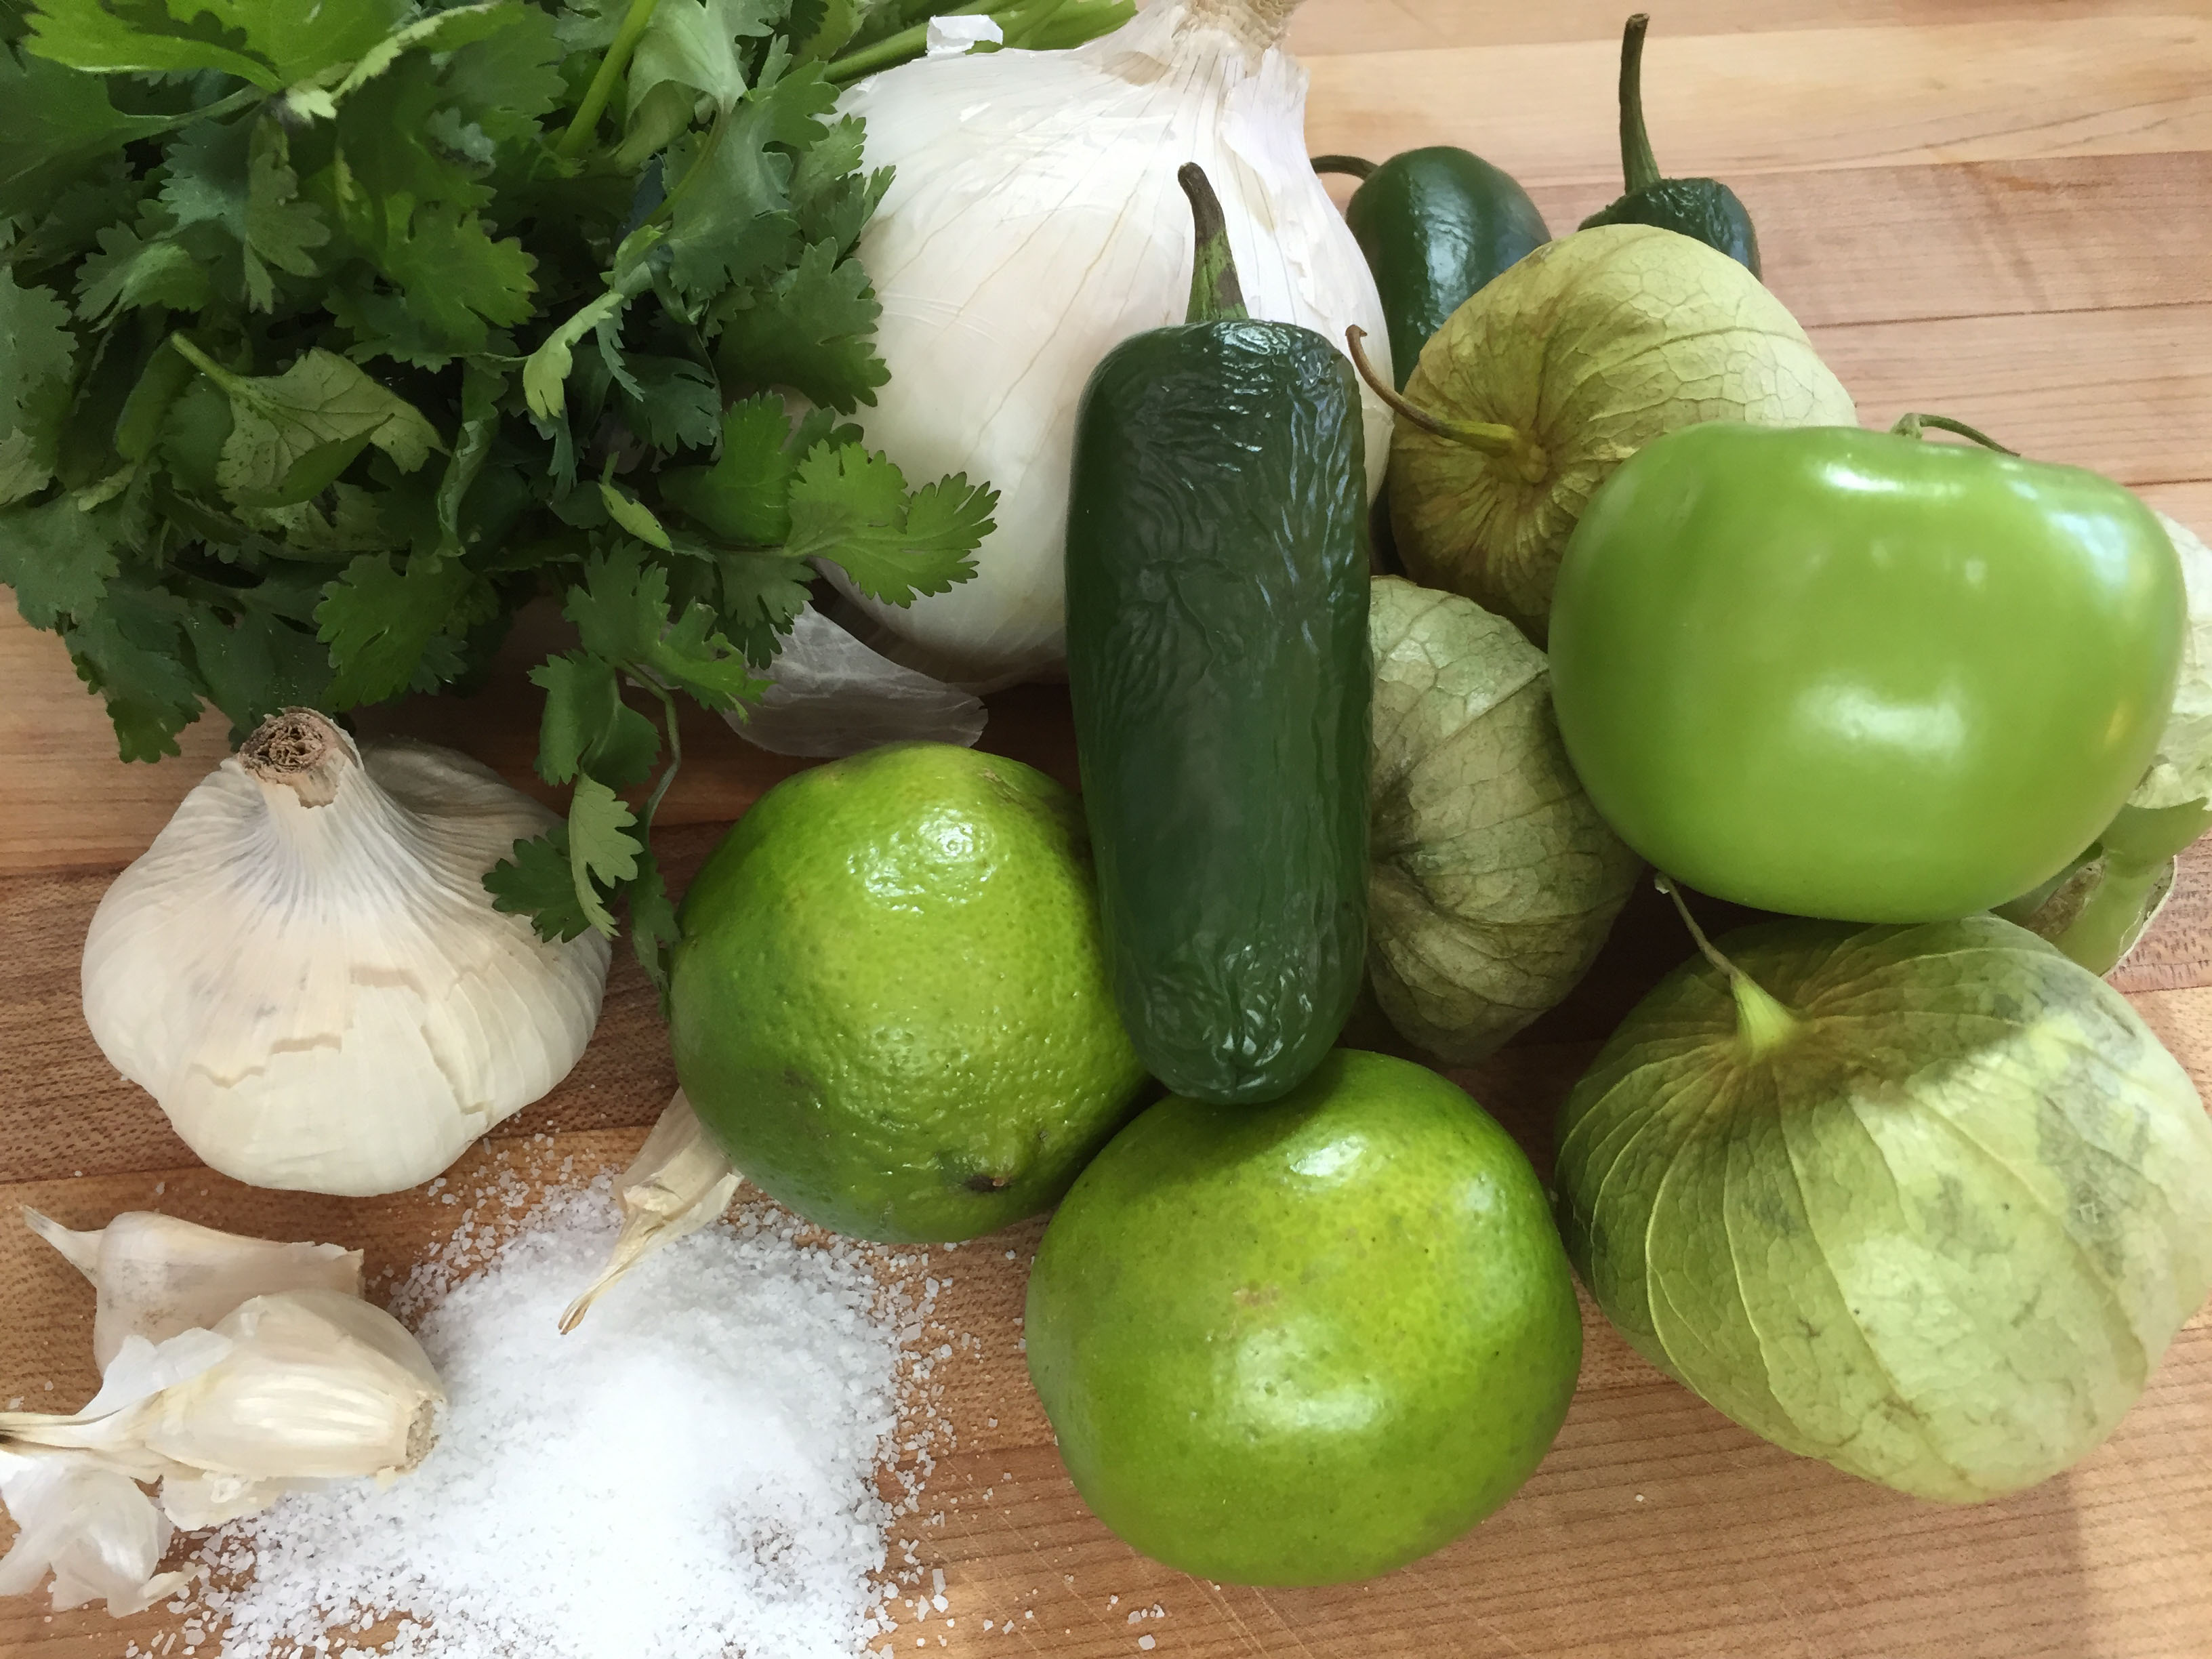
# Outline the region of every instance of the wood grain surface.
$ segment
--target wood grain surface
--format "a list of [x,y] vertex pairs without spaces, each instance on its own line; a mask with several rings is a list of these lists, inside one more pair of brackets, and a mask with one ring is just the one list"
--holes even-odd
[[[979,1339],[938,1373],[948,1432],[920,1513],[897,1529],[946,1580],[947,1611],[904,1623],[883,1650],[1128,1659],[1149,1636],[1157,1658],[1922,1659],[2212,1659],[2212,1317],[2198,1316],[2113,1439],[2058,1480],[1996,1504],[1959,1510],[1909,1500],[1767,1447],[1650,1370],[1588,1310],[1589,1353],[1575,1407],[1550,1459],[1505,1510],[1431,1560],[1366,1586],[1265,1594],[1195,1582],[1138,1558],[1089,1517],[1069,1486],[1022,1370],[1017,1319],[1035,1224],[951,1255],[939,1322]],[[2212,532],[2212,0],[1662,0],[1646,63],[1654,141],[1668,172],[1727,176],[1759,219],[1771,285],[1799,314],[1874,424],[1912,408],[1951,412],[2038,454],[2103,468],[2202,532]],[[365,1201],[255,1192],[198,1167],[147,1099],[105,1066],[77,1012],[76,955],[99,893],[227,746],[219,717],[189,730],[180,759],[125,768],[57,643],[0,617],[0,750],[11,788],[0,832],[0,1397],[75,1406],[93,1389],[87,1287],[6,1216],[27,1202],[81,1226],[141,1206],[272,1237],[332,1239],[368,1250],[372,1274],[401,1272],[452,1231],[460,1208],[420,1191]],[[1615,193],[1612,96],[1619,1],[1309,0],[1293,34],[1313,73],[1312,147],[1372,154],[1445,141],[1474,148],[1522,176],[1560,230]],[[592,1046],[572,1078],[458,1167],[451,1191],[507,1170],[618,1168],[673,1083],[652,997],[625,963]],[[1484,1067],[1456,1074],[1548,1168],[1551,1115],[1607,1029],[1685,947],[1656,901],[1641,896],[1578,994]],[[2115,979],[2204,1088],[2212,1085],[2212,854],[2199,849],[2155,934]],[[690,763],[665,813],[672,863],[687,875],[726,822],[793,768],[703,719],[685,735]],[[389,723],[475,752],[527,788],[537,735],[521,641],[512,672],[478,700],[401,706]],[[174,1628],[171,1614],[48,1613],[42,1597],[0,1601],[0,1656],[112,1659]],[[1073,780],[1064,692],[1033,687],[994,699],[984,744]]]

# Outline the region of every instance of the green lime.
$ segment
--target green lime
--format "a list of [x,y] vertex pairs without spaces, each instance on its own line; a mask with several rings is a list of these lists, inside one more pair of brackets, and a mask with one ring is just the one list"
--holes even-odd
[[1133,1109],[1145,1080],[1107,981],[1085,823],[1074,798],[1044,775],[1018,763],[945,744],[893,744],[799,774],[772,789],[731,830],[688,890],[674,961],[670,1024],[678,1078],[701,1118],[751,1182],[808,1220],[862,1238],[904,1241],[969,1238],[1049,1207]]
[[1499,1506],[1535,1469],[1564,1420],[1579,1369],[1582,1328],[1570,1271],[1540,1182],[1516,1143],[1462,1091],[1419,1065],[1340,1049],[1304,1085],[1267,1108],[1216,1106],[1171,1097],[1135,1121],[1083,1173],[1048,1228],[1029,1283],[1026,1327],[1029,1366],[1077,1488],[1102,1520],[1142,1553],[1202,1578],[1263,1586],[1316,1584],[1375,1577],[1439,1548]]

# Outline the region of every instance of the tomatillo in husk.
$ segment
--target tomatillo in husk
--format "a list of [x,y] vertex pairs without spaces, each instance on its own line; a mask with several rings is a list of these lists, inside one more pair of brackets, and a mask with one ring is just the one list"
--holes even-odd
[[2176,691],[2187,604],[2176,550],[2148,507],[2105,477],[1984,448],[1922,441],[1913,416],[1909,433],[1707,423],[1659,438],[1620,467],[1592,501],[1565,550],[1550,622],[1554,708],[1569,755],[1598,811],[1638,854],[1695,889],[1757,908],[1826,919],[1899,923],[1960,917],[2008,902],[2059,874],[2111,822],[2151,766]]

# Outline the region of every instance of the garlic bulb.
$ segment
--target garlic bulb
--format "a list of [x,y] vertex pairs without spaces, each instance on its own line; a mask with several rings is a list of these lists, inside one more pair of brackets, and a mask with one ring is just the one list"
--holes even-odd
[[[1355,323],[1378,343],[1387,334],[1375,285],[1358,247],[1309,163],[1303,134],[1306,73],[1277,44],[1298,0],[1164,0],[1113,33],[1068,52],[1006,51],[921,59],[859,83],[841,100],[841,110],[866,118],[866,166],[896,167],[894,181],[858,248],[884,308],[876,345],[892,374],[877,406],[857,413],[869,440],[914,477],[957,471],[988,478],[1001,495],[972,580],[902,609],[852,596],[905,641],[908,665],[971,684],[1000,684],[1054,665],[1062,658],[1063,546],[1075,415],[1088,377],[1105,351],[1133,334],[1184,319],[1194,253],[1176,169],[1191,161],[1204,166],[1226,210],[1231,248],[1253,317],[1306,325],[1340,346]],[[1370,392],[1364,404],[1370,490],[1380,486],[1391,428],[1389,410]]]
[[495,912],[480,878],[513,845],[553,823],[552,815],[466,757],[421,744],[388,743],[362,750],[320,714],[291,709],[269,721],[189,795],[146,854],[123,872],[104,896],[88,935],[82,966],[84,1015],[100,1048],[124,1075],[151,1092],[192,1151],[221,1172],[256,1185],[354,1195],[393,1192],[435,1176],[493,1125],[550,1091],[575,1063],[595,1025],[610,956],[607,940],[592,933],[563,945],[542,942],[522,917]]
[[[303,1481],[363,1476],[387,1480],[417,1466],[431,1448],[443,1388],[421,1346],[393,1317],[358,1297],[361,1255],[329,1245],[280,1244],[228,1235],[154,1214],[124,1214],[99,1232],[75,1232],[27,1211],[28,1223],[95,1283],[99,1327],[137,1323],[101,1361],[102,1385],[93,1400],[76,1413],[0,1413],[0,1498],[21,1531],[0,1565],[0,1595],[29,1592],[51,1568],[58,1608],[104,1598],[113,1613],[135,1612],[180,1585],[183,1575],[155,1572],[175,1527],[209,1527],[261,1509]],[[159,1508],[138,1483],[160,1485]]]
[[647,1255],[714,1222],[725,1212],[744,1177],[704,1128],[683,1090],[678,1089],[616,1187],[624,1219],[606,1267],[567,1308],[559,1324],[563,1334],[576,1328],[595,1301]]

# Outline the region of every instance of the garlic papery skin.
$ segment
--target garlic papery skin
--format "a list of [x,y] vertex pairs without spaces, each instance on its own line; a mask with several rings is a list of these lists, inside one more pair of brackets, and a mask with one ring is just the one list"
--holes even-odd
[[188,1329],[213,1327],[229,1312],[255,1296],[288,1290],[326,1289],[356,1297],[362,1294],[363,1253],[326,1243],[286,1243],[238,1237],[155,1212],[118,1213],[100,1231],[74,1231],[27,1206],[26,1224],[79,1269],[95,1288],[94,1359],[105,1373],[127,1338],[136,1334],[156,1344]]
[[598,1299],[647,1255],[717,1220],[728,1206],[744,1177],[706,1130],[682,1089],[678,1089],[616,1187],[623,1221],[606,1267],[565,1310],[558,1327],[564,1334],[574,1330]]
[[[1380,301],[1362,252],[1309,162],[1304,137],[1306,72],[1276,44],[1297,0],[1164,0],[1113,33],[1068,52],[1007,51],[915,61],[859,83],[840,100],[841,111],[866,118],[866,166],[896,167],[890,190],[859,242],[859,254],[884,308],[875,344],[891,373],[875,407],[856,412],[868,439],[914,477],[957,471],[987,478],[1001,494],[971,580],[902,609],[865,599],[833,568],[829,576],[905,643],[898,659],[937,677],[985,688],[1052,669],[1064,657],[1062,562],[1076,413],[1089,376],[1106,351],[1133,334],[1185,320],[1194,258],[1189,210],[1176,179],[1182,164],[1197,161],[1216,186],[1249,314],[1310,326],[1343,350],[1347,326],[1360,325],[1374,347],[1387,336]],[[1391,428],[1390,411],[1363,388],[1370,492],[1380,487]]]
[[609,962],[609,942],[594,933],[564,944],[541,941],[525,918],[494,910],[481,877],[514,846],[556,822],[550,813],[467,757],[426,744],[394,741],[362,749],[313,710],[289,710],[270,720],[190,793],[147,853],[121,874],[101,901],[86,941],[82,983],[87,1023],[111,1063],[155,1097],[191,1151],[222,1173],[258,1186],[358,1196],[398,1191],[438,1175],[488,1128],[552,1090],[580,1056],[596,1023]]
[[80,1454],[15,1451],[0,1448],[0,1499],[20,1528],[16,1540],[0,1560],[0,1597],[28,1594],[52,1571],[52,1606],[60,1611],[100,1599],[117,1617],[139,1612],[190,1582],[185,1572],[157,1573],[174,1526],[132,1479]]

